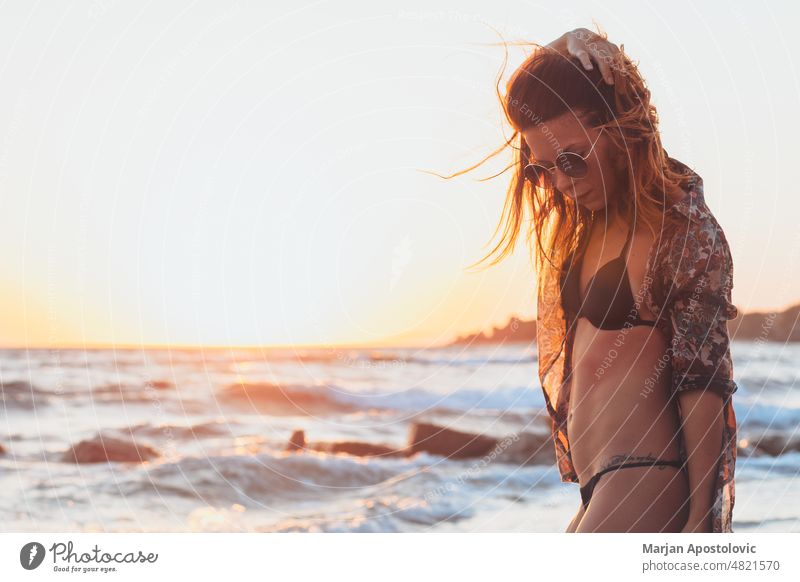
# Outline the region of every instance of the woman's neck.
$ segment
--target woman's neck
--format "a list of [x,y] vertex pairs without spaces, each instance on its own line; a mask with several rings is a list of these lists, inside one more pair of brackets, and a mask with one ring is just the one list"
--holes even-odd
[[592,229],[603,234],[611,230],[621,229],[625,228],[625,221],[619,212],[617,206],[607,206],[602,209],[592,213]]

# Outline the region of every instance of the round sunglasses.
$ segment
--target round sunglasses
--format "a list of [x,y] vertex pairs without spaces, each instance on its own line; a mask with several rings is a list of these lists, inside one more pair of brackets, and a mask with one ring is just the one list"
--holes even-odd
[[579,179],[585,177],[588,172],[588,165],[586,160],[592,152],[600,136],[605,128],[601,128],[600,132],[594,141],[588,153],[584,157],[574,152],[565,151],[558,154],[555,165],[549,168],[537,163],[533,163],[524,167],[524,177],[535,186],[541,187],[547,189],[554,189],[555,180],[552,172],[557,168],[567,176],[574,179]]

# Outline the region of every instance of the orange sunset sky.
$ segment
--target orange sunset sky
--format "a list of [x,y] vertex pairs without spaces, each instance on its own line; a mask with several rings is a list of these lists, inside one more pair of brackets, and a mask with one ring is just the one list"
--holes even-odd
[[[507,180],[475,181],[504,166],[504,157],[469,175],[445,182],[421,169],[447,174],[474,163],[498,146],[507,132],[493,87],[504,57],[494,27],[508,40],[548,42],[571,28],[598,24],[639,63],[660,113],[664,143],[670,155],[695,168],[704,177],[707,202],[726,232],[735,260],[734,303],[744,311],[782,309],[800,300],[800,203],[796,178],[800,48],[789,27],[800,15],[792,2],[718,9],[716,4],[564,3],[413,2],[400,4],[318,2],[280,6],[226,3],[182,6],[84,2],[43,6],[20,2],[8,7],[0,25],[0,237],[4,251],[0,257],[0,346],[26,346],[121,344],[257,345],[288,344],[434,344],[535,313],[535,277],[526,249],[486,272],[465,269],[484,254],[502,208]],[[506,77],[526,54],[512,49]]]

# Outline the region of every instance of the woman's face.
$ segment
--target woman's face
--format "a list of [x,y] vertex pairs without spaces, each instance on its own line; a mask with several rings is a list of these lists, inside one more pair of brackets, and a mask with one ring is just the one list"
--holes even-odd
[[575,200],[582,206],[595,212],[608,208],[613,208],[623,193],[624,181],[624,157],[616,153],[613,144],[606,135],[608,130],[602,131],[592,127],[579,116],[569,112],[534,127],[523,130],[522,134],[530,149],[534,160],[543,166],[552,168],[559,153],[568,151],[584,156],[592,149],[592,143],[597,140],[591,154],[586,158],[588,172],[584,178],[571,178],[558,169],[552,170],[555,187],[565,195]]

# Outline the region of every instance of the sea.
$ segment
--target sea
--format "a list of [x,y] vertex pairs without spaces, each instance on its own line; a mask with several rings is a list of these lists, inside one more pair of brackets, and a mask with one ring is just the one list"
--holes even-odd
[[[407,444],[412,424],[422,422],[498,437],[526,432],[549,435],[549,424],[538,379],[535,344],[501,344],[431,348],[252,348],[0,349],[0,448],[0,530],[9,532],[563,532],[579,505],[578,485],[562,482],[554,465],[491,459],[459,459],[422,452],[407,456],[360,457],[314,451],[286,451],[291,433],[302,429],[308,442],[360,441],[402,448]],[[741,447],[737,466],[733,531],[800,532],[800,345],[734,341],[732,348],[738,390],[734,397]],[[111,437],[149,448],[158,454],[145,462],[70,463],[68,451],[83,440],[98,444]],[[765,435],[787,444],[767,451],[751,446]]]

